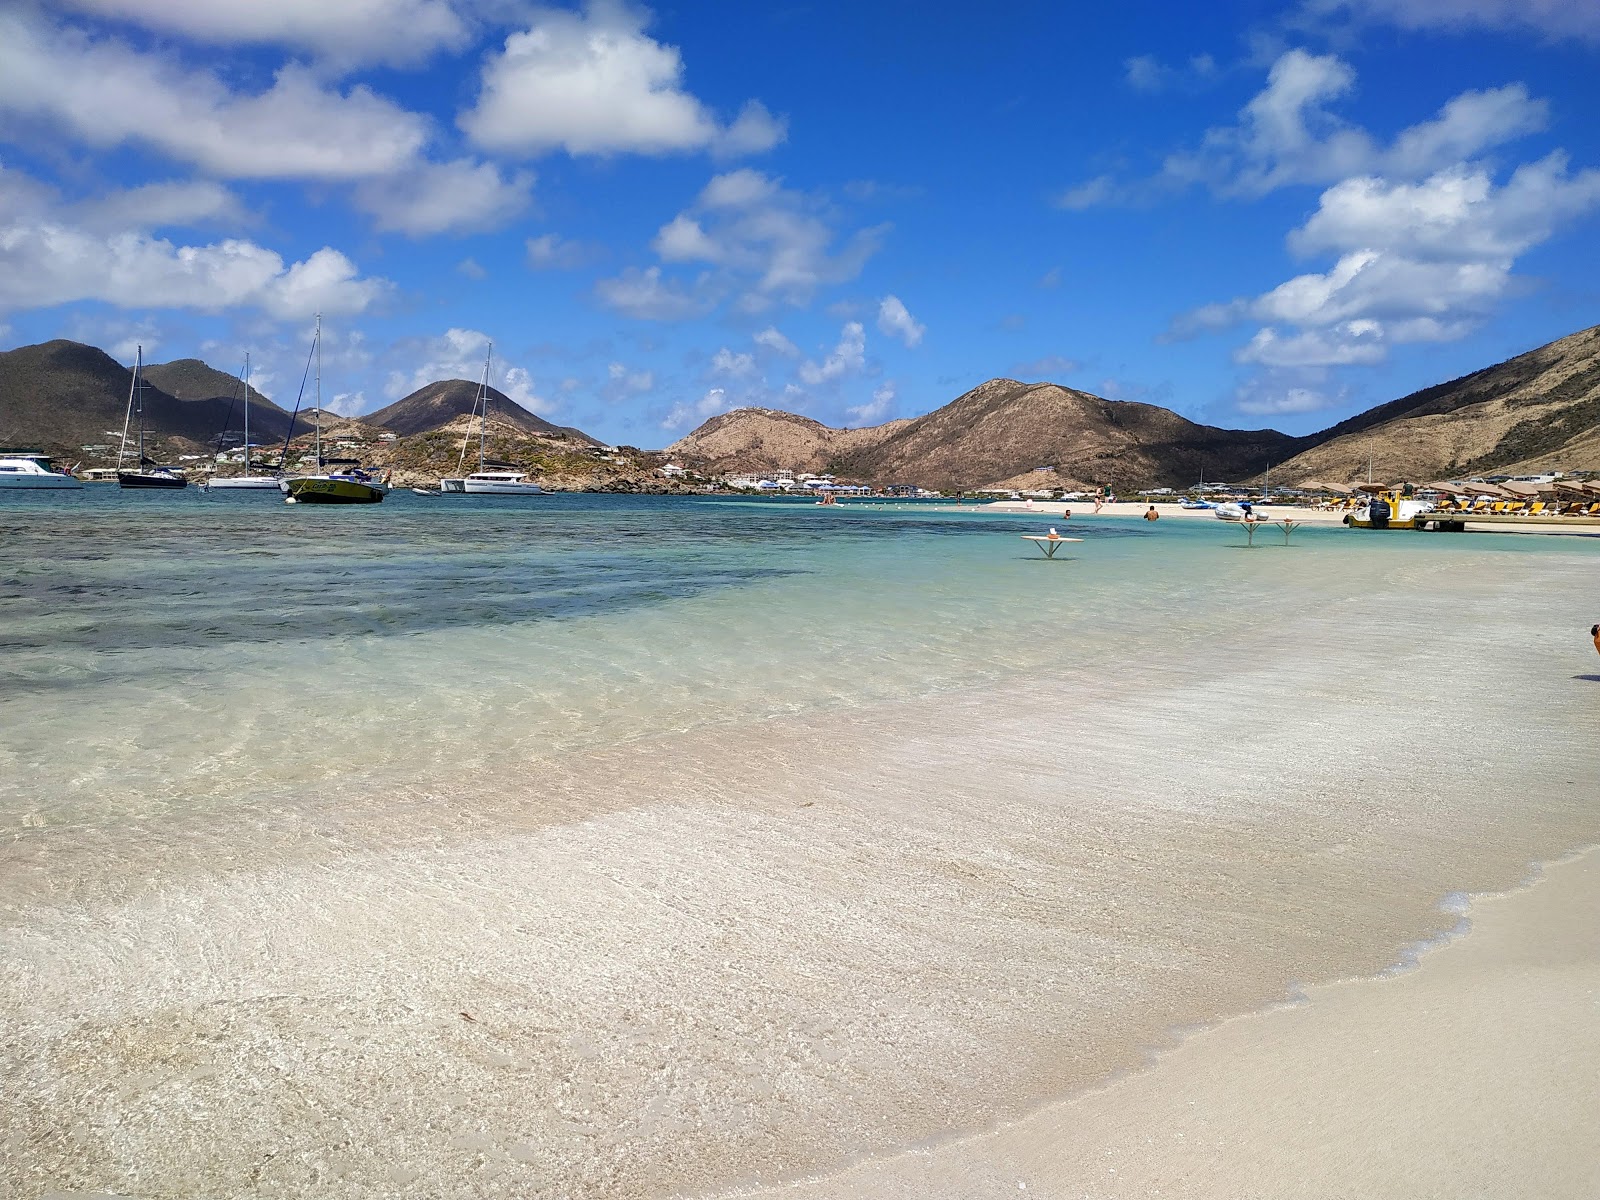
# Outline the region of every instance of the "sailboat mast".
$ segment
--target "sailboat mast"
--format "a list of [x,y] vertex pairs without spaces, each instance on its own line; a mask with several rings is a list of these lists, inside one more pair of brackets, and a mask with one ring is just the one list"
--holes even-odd
[[142,345],[137,348],[135,375],[135,388],[137,395],[137,406],[139,429],[139,450],[136,468],[142,470],[145,462],[145,445],[144,441],[145,427],[143,416],[142,346]]
[[316,317],[314,344],[316,361],[315,370],[315,399],[316,403],[315,440],[316,469],[320,472],[323,465],[323,456],[321,447],[320,432],[321,404],[320,385],[322,358],[320,335],[320,312]]
[[122,469],[128,438],[128,433],[131,423],[135,398],[135,393],[138,383],[140,362],[142,358],[142,345],[139,345],[136,357],[136,365],[130,381],[130,389],[124,427],[117,463],[118,470]]
[[486,357],[483,380],[480,386],[480,400],[482,407],[480,418],[480,459],[479,470],[481,474],[485,469],[485,453],[487,410],[487,396],[488,380],[490,372],[490,362],[492,358],[492,343],[490,341]]
[[249,351],[245,355],[244,373],[244,473],[247,477],[251,472],[251,455],[249,425],[249,392],[250,388]]

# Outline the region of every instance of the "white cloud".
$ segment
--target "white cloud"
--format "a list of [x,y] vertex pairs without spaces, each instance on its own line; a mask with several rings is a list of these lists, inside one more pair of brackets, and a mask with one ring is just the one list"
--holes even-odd
[[527,239],[525,245],[528,264],[534,270],[560,270],[571,269],[581,266],[589,256],[586,250],[579,242],[565,239],[554,233],[549,233]]
[[1115,202],[1140,202],[1202,184],[1221,196],[1253,198],[1285,186],[1328,183],[1367,172],[1414,180],[1545,128],[1548,120],[1547,102],[1530,97],[1522,84],[1460,94],[1445,104],[1435,117],[1402,130],[1389,145],[1334,113],[1331,106],[1355,90],[1356,72],[1335,55],[1318,56],[1296,48],[1280,55],[1271,68],[1266,86],[1240,111],[1236,124],[1209,129],[1197,148],[1168,155],[1157,178],[1125,184],[1106,174],[1069,189],[1057,197],[1057,206],[1075,210]]
[[[392,354],[410,361],[409,367],[390,371],[384,389],[385,395],[391,400],[399,399],[434,382],[456,379],[476,382],[482,379],[485,362],[489,355],[490,337],[479,330],[452,327],[438,337],[405,339],[394,347]],[[547,416],[556,406],[537,393],[532,376],[525,368],[507,364],[497,357],[492,363],[489,385],[530,411]]]
[[497,165],[464,158],[445,163],[417,162],[392,177],[363,181],[354,191],[355,205],[373,215],[378,231],[400,232],[415,237],[451,232],[460,233],[490,230],[503,225],[528,205],[533,184],[532,174],[519,171],[507,179]]
[[698,424],[710,418],[731,410],[734,406],[725,388],[715,387],[708,390],[699,401],[692,403],[681,402],[673,406],[661,422],[662,429],[670,431],[679,429],[691,423]]
[[857,427],[881,424],[891,411],[896,397],[896,391],[892,381],[885,381],[873,391],[872,400],[868,403],[846,409],[847,425]]
[[1036,286],[1044,290],[1052,290],[1060,286],[1062,282],[1062,271],[1059,266],[1051,268],[1044,273],[1037,282]]
[[304,50],[340,63],[379,62],[401,65],[415,62],[436,49],[460,49],[470,33],[465,22],[448,0],[273,0],[268,4],[257,0],[57,0],[77,10],[113,20],[133,23],[158,31],[212,44],[276,44]]
[[326,88],[305,68],[291,65],[280,69],[271,88],[256,95],[234,95],[214,73],[188,68],[173,58],[138,52],[113,39],[96,40],[74,30],[44,28],[18,12],[0,13],[0,110],[61,125],[84,143],[101,149],[139,142],[223,178],[352,180],[392,174],[415,160],[427,138],[427,121],[358,85],[342,92]]
[[668,321],[683,320],[703,316],[715,306],[716,298],[704,278],[691,290],[674,281],[662,279],[661,268],[653,266],[645,269],[628,268],[618,277],[598,281],[595,285],[596,296],[608,307],[624,315],[639,319]]
[[1261,329],[1233,356],[1236,362],[1278,367],[1296,367],[1354,365],[1370,365],[1383,361],[1387,353],[1381,324],[1370,321],[1350,321],[1326,330],[1309,330],[1283,337],[1272,326]]
[[714,355],[710,364],[710,371],[714,374],[727,376],[733,378],[744,378],[752,376],[757,372],[754,356],[748,353],[736,353],[723,346]]
[[783,125],[758,104],[751,102],[732,125],[724,128],[702,103],[683,88],[683,61],[678,48],[655,41],[644,32],[647,13],[612,0],[593,0],[582,13],[543,9],[527,30],[508,36],[502,52],[489,58],[483,69],[481,91],[475,107],[461,116],[459,126],[480,146],[500,152],[535,155],[562,148],[572,155],[625,153],[659,154],[710,149],[722,153],[748,153],[770,148],[784,137]]
[[1406,29],[1458,31],[1478,29],[1524,30],[1552,38],[1571,38],[1592,42],[1600,41],[1600,7],[1581,0],[1399,0],[1312,0],[1311,9],[1325,13],[1343,11],[1362,19],[1397,25]]
[[848,322],[841,331],[840,339],[833,352],[820,364],[808,359],[798,367],[798,375],[803,382],[813,386],[834,381],[851,374],[859,373],[865,366],[865,339],[863,326],[858,322]]
[[652,246],[665,263],[703,262],[717,269],[730,280],[747,281],[738,305],[745,312],[758,312],[777,301],[798,305],[807,304],[819,287],[852,280],[881,242],[886,226],[858,231],[835,251],[835,235],[816,201],[759,172],[745,168],[712,177],[692,207],[660,228]]
[[1487,169],[1461,165],[1439,172],[1417,185],[1368,176],[1349,179],[1324,192],[1315,214],[1289,237],[1290,248],[1302,254],[1325,250],[1354,251],[1375,247],[1393,253],[1433,260],[1509,261],[1552,235],[1558,225],[1600,205],[1600,170],[1589,169],[1569,176],[1566,156],[1558,152],[1517,169],[1503,187],[1496,187]]
[[488,271],[473,258],[469,257],[459,262],[456,267],[457,272],[465,277],[476,281],[480,281],[488,277]]
[[1243,412],[1261,415],[1291,415],[1320,411],[1342,403],[1346,396],[1342,391],[1331,395],[1309,387],[1280,385],[1269,382],[1259,382],[1241,388],[1235,396],[1236,407]]
[[909,349],[919,345],[927,328],[916,321],[899,298],[891,294],[883,298],[880,304],[877,320],[879,330],[889,336],[900,338]]
[[1169,67],[1150,54],[1130,58],[1124,61],[1125,82],[1134,90],[1153,93],[1176,89],[1192,90],[1216,77],[1219,68],[1211,55],[1194,55],[1185,66]]
[[220,224],[239,225],[249,218],[235,195],[224,186],[210,181],[174,181],[154,183],[104,194],[73,207],[74,219],[88,229],[114,230],[131,228],[150,229]]
[[653,372],[649,370],[632,370],[619,362],[613,362],[608,365],[608,386],[618,394],[638,394],[648,392],[653,389],[655,381]]
[[[1302,273],[1258,296],[1203,307],[1174,321],[1172,336],[1187,336],[1253,319],[1263,324],[1234,355],[1235,361],[1284,372],[1370,365],[1384,361],[1394,345],[1456,340],[1469,334],[1520,282],[1513,272],[1517,257],[1550,238],[1563,223],[1600,209],[1600,170],[1569,171],[1565,155],[1559,152],[1520,167],[1500,186],[1485,168],[1460,163],[1415,183],[1368,176],[1348,179],[1324,191],[1316,212],[1288,236],[1291,249],[1301,254],[1325,252],[1337,255],[1328,270]],[[1247,407],[1245,411],[1292,411],[1281,407]],[[1282,397],[1252,403],[1280,405]]]
[[92,299],[128,308],[185,308],[211,312],[252,306],[280,319],[301,319],[317,312],[348,314],[366,311],[391,289],[387,280],[360,277],[354,262],[328,246],[286,267],[279,254],[247,241],[231,239],[203,246],[180,245],[139,232],[119,232],[108,236],[59,223],[23,220],[0,226],[0,310],[40,307]]
[[800,351],[796,345],[774,327],[770,326],[752,336],[757,345],[772,351],[784,357],[796,358],[800,356]]

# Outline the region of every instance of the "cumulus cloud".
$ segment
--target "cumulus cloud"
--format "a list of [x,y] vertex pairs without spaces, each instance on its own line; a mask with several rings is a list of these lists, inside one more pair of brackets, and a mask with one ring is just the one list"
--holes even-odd
[[785,357],[794,358],[800,357],[800,351],[794,343],[774,327],[769,327],[753,335],[753,339],[757,345]]
[[252,95],[235,95],[214,73],[188,68],[173,58],[139,52],[114,39],[93,39],[75,30],[49,28],[16,11],[0,14],[0,111],[50,122],[97,149],[140,143],[223,178],[351,180],[391,175],[416,160],[429,135],[425,119],[358,85],[343,92],[326,87],[303,66],[282,67],[269,90]]
[[1520,84],[1464,93],[1448,101],[1433,118],[1402,130],[1389,145],[1338,115],[1331,106],[1354,91],[1356,72],[1340,58],[1293,49],[1281,55],[1272,65],[1266,86],[1241,110],[1237,123],[1208,130],[1198,147],[1169,155],[1155,178],[1127,183],[1105,174],[1066,190],[1056,198],[1059,208],[1082,209],[1113,202],[1141,202],[1199,185],[1223,196],[1253,198],[1285,186],[1328,183],[1368,172],[1413,180],[1545,128],[1549,107]]
[[715,306],[717,299],[704,277],[692,288],[662,277],[661,268],[654,266],[644,269],[628,268],[618,277],[600,280],[595,285],[595,294],[604,305],[621,314],[639,319],[665,321],[685,320],[705,315]]
[[582,13],[543,9],[528,28],[507,38],[502,51],[486,60],[477,105],[460,116],[459,126],[481,147],[504,153],[536,155],[560,148],[573,155],[631,153],[661,154],[703,150],[725,153],[750,153],[768,149],[784,138],[784,125],[754,101],[726,128],[705,105],[683,88],[683,60],[678,48],[655,41],[645,31],[647,13],[610,0],[593,0]]
[[437,234],[477,232],[500,227],[528,206],[534,177],[528,172],[515,172],[507,178],[495,164],[465,158],[444,163],[418,162],[393,177],[363,181],[354,191],[355,205],[373,216],[376,229],[419,237]]
[[461,49],[469,35],[469,26],[448,0],[277,0],[267,4],[256,0],[58,0],[65,7],[112,20],[129,22],[155,31],[219,45],[274,44],[305,51],[338,63],[366,63],[411,64],[438,49]]
[[1342,12],[1371,23],[1387,23],[1414,30],[1439,30],[1451,32],[1471,30],[1506,30],[1530,32],[1550,38],[1570,38],[1592,43],[1600,41],[1600,6],[1569,0],[1311,0],[1310,10],[1323,13]]
[[55,222],[23,220],[0,224],[0,310],[16,310],[92,299],[123,307],[183,308],[209,312],[251,306],[280,319],[302,319],[314,313],[348,314],[366,311],[392,288],[386,280],[361,277],[355,264],[340,252],[326,246],[303,260],[287,265],[277,253],[248,241],[230,239],[202,246],[180,245],[139,232],[101,234]]
[[1557,153],[1519,168],[1500,186],[1485,168],[1457,165],[1415,183],[1365,176],[1345,181],[1323,192],[1317,211],[1288,237],[1291,248],[1302,254],[1328,252],[1337,256],[1328,270],[1299,274],[1258,297],[1205,306],[1174,323],[1179,334],[1221,328],[1249,318],[1265,323],[1236,354],[1237,361],[1280,367],[1365,365],[1380,362],[1395,344],[1454,340],[1466,334],[1518,285],[1513,270],[1517,257],[1551,237],[1562,223],[1600,208],[1600,169],[1570,173],[1565,155]]
[[888,336],[897,337],[909,348],[914,348],[920,343],[926,331],[926,326],[916,321],[899,298],[891,294],[883,298],[880,304],[877,320],[878,329]]
[[564,270],[579,267],[588,259],[588,253],[585,247],[578,242],[563,238],[553,232],[527,239],[525,246],[528,264],[534,270]]
[[797,372],[802,382],[813,386],[836,381],[848,375],[859,373],[865,366],[865,338],[863,326],[858,322],[849,322],[842,328],[840,338],[833,352],[819,364],[812,360],[807,360],[800,365]]
[[1270,379],[1253,381],[1241,387],[1235,394],[1235,406],[1239,411],[1260,415],[1294,415],[1326,410],[1344,402],[1348,395],[1342,390],[1329,392],[1316,387],[1283,383]]
[[607,365],[607,386],[614,395],[635,395],[651,391],[655,383],[653,372],[647,369],[633,370],[620,362],[613,362]]
[[723,346],[713,356],[709,368],[712,374],[726,376],[732,378],[746,378],[754,375],[757,369],[754,356],[748,353],[737,353]]
[[848,426],[859,427],[883,423],[892,410],[896,397],[896,390],[892,381],[885,381],[873,390],[871,402],[848,408],[846,412]]
[[886,226],[860,230],[835,249],[836,234],[827,221],[824,205],[755,170],[741,169],[712,177],[692,207],[659,229],[652,247],[664,263],[706,263],[741,292],[737,306],[745,312],[759,312],[776,302],[804,305],[821,286],[853,280],[880,245]]
[[[456,379],[476,382],[482,379],[485,363],[489,356],[491,341],[488,335],[478,330],[452,327],[439,336],[404,339],[393,347],[391,354],[406,361],[406,366],[390,370],[384,389],[385,395],[393,401],[435,382]],[[539,395],[530,372],[525,368],[495,359],[488,384],[527,410],[547,416],[557,406]]]
[[673,405],[661,422],[661,428],[670,432],[692,424],[696,425],[710,418],[731,410],[735,406],[723,387],[710,388],[697,402],[681,402]]

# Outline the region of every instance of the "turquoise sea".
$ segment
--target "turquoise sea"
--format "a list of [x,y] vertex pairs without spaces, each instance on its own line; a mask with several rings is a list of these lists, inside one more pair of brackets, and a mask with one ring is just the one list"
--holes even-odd
[[[0,1010],[12,1033],[0,1076],[24,1084],[0,1094],[1,1188],[224,1196],[326,1194],[699,1195],[807,1174],[996,1121],[1135,1064],[1173,1030],[1283,998],[1300,982],[1380,971],[1455,921],[1439,904],[1452,892],[1516,885],[1535,863],[1600,840],[1593,790],[1600,665],[1590,646],[1600,539],[1296,530],[1291,543],[1206,520],[1055,519],[933,504],[842,505],[611,496],[427,499],[400,492],[376,507],[290,507],[273,495],[132,494],[94,487],[76,495],[0,498]],[[1083,540],[1048,562],[1018,535],[1053,525]]]

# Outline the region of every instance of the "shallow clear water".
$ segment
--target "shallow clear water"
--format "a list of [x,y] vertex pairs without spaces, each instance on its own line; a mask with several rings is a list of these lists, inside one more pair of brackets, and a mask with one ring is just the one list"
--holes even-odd
[[91,489],[69,498],[0,500],[0,958],[0,1016],[17,1035],[0,1070],[27,1083],[0,1105],[0,1139],[34,1147],[0,1171],[0,1183],[170,1195],[381,1191],[422,1178],[426,1194],[678,1195],[807,1172],[989,1122],[1135,1063],[1163,1031],[1280,998],[1294,982],[1383,969],[1411,941],[1450,928],[1445,893],[1515,883],[1530,862],[1596,840],[1600,822],[1586,787],[1600,761],[1586,736],[1600,707],[1600,666],[1587,642],[1600,541],[1299,529],[1290,545],[1213,521],[1084,519],[1062,530],[1086,538],[1049,561],[1017,536],[1050,520],[982,511],[611,497],[431,500],[397,492],[379,507],[299,508],[266,496],[144,496]]

